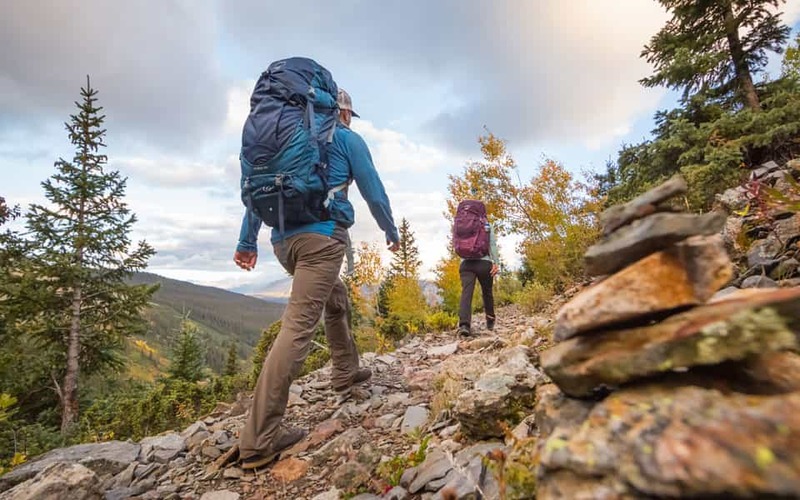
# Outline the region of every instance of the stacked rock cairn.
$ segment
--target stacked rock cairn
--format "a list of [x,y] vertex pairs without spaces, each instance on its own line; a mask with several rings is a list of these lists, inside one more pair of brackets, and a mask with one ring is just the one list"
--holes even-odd
[[726,221],[725,213],[686,214],[669,202],[687,191],[685,180],[677,176],[626,204],[612,207],[602,214],[603,238],[585,254],[589,274],[600,277],[559,310],[554,331],[555,346],[541,354],[541,365],[553,383],[537,387],[536,423],[540,434],[537,498],[603,499],[680,497],[749,498],[800,498],[800,357],[797,353],[800,328],[800,288],[738,290],[715,298],[715,293],[733,279],[733,270],[720,233]]

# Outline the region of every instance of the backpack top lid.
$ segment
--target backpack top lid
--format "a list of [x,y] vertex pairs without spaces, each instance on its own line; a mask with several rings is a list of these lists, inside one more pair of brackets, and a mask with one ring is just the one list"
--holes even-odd
[[487,210],[485,205],[482,201],[476,200],[464,200],[459,203],[456,213],[467,211],[468,212],[472,212],[481,217],[485,219],[487,218]]
[[255,86],[250,99],[250,112],[244,124],[242,135],[242,154],[252,165],[263,164],[271,160],[290,141],[296,130],[298,124],[304,117],[308,104],[312,102],[315,114],[323,113],[330,116],[326,121],[327,126],[335,125],[336,117],[338,88],[329,71],[312,59],[301,57],[294,57],[273,62],[260,76]]

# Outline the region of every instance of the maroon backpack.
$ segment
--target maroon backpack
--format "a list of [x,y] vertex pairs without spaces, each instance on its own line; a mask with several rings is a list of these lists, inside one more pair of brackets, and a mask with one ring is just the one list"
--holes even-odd
[[486,208],[483,202],[474,200],[466,200],[459,203],[454,220],[453,233],[453,246],[456,253],[464,259],[480,259],[488,255],[490,250],[490,243]]

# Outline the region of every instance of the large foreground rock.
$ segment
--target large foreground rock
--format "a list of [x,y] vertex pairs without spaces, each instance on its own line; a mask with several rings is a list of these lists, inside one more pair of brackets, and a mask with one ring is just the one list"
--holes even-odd
[[687,185],[684,179],[679,175],[675,175],[671,179],[624,204],[612,206],[600,214],[600,221],[603,228],[603,234],[607,235],[619,228],[633,221],[666,209],[668,207],[660,207],[661,203],[677,195],[687,192]]
[[530,362],[528,348],[524,346],[516,346],[500,353],[498,366],[488,370],[474,383],[474,388],[463,393],[459,396],[454,409],[455,416],[461,424],[463,433],[474,439],[483,439],[491,437],[500,437],[504,436],[503,423],[512,427],[526,416],[526,409],[532,408],[535,397],[535,387],[543,381],[543,374]]
[[800,493],[800,392],[776,396],[728,395],[712,389],[651,384],[643,387],[616,392],[595,406],[578,429],[556,429],[541,447],[538,498],[639,498],[646,496],[730,498],[736,496],[753,498],[776,497],[797,498]]
[[654,374],[695,366],[710,365],[733,360],[740,360],[754,354],[797,348],[800,329],[800,289],[779,289],[750,294],[743,298],[726,300],[700,307],[671,317],[656,325],[602,333],[585,337],[572,338],[542,353],[541,362],[544,370],[564,393],[575,397],[589,396],[597,388],[615,386]]
[[613,233],[588,249],[585,256],[586,270],[591,275],[603,275],[613,273],[653,253],[664,249],[691,236],[700,235],[711,235],[721,232],[727,218],[723,212],[712,212],[704,215],[663,213],[659,213],[637,220]]
[[10,488],[10,487],[35,476],[49,466],[56,463],[80,464],[90,469],[98,475],[114,475],[124,470],[137,459],[141,447],[137,444],[118,441],[111,441],[100,443],[84,444],[53,450],[42,455],[31,461],[19,466],[0,478],[0,491]]
[[48,466],[34,477],[1,494],[0,500],[101,500],[103,496],[100,482],[96,474],[89,469],[81,465],[73,463],[56,463]]
[[559,311],[555,329],[555,340],[561,341],[584,332],[640,317],[685,306],[703,304],[723,285],[729,281],[732,275],[732,265],[720,235],[693,237],[668,249],[651,255],[641,260],[578,294]]

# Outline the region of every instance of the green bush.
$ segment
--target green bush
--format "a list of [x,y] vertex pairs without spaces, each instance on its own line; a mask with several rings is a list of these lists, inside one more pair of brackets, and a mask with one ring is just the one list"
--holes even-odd
[[92,441],[110,439],[137,439],[169,430],[179,430],[213,410],[218,402],[233,400],[238,392],[246,388],[248,382],[244,376],[236,377],[219,377],[207,382],[194,383],[179,379],[160,379],[153,385],[139,384],[132,384],[128,389],[105,398],[97,399],[83,412],[81,420],[81,441]]
[[537,281],[532,281],[527,283],[521,291],[517,293],[515,301],[521,308],[525,312],[531,314],[542,311],[547,305],[552,298],[554,294],[553,290],[545,285]]
[[445,311],[438,311],[429,315],[426,321],[428,328],[434,331],[447,331],[456,328],[458,321],[458,317]]
[[499,274],[495,282],[494,291],[495,305],[498,306],[508,305],[514,303],[517,294],[522,291],[523,287],[522,283],[514,273],[510,272],[504,272]]

